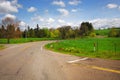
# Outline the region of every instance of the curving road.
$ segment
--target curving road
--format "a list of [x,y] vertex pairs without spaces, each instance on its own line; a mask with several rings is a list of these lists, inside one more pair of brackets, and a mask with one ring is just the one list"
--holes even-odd
[[[43,41],[41,42],[37,42],[27,43],[23,44],[13,45],[5,49],[0,51],[0,80],[120,80],[120,72],[119,74],[120,68],[120,61],[110,60],[94,59],[90,59],[82,60],[82,59],[74,63],[69,63],[68,62],[73,60],[73,62],[77,59],[80,59],[80,57],[71,56],[69,55],[61,54],[47,50],[46,50],[42,47],[46,44],[52,42],[50,41]],[[94,67],[98,67],[98,69],[96,68]]]

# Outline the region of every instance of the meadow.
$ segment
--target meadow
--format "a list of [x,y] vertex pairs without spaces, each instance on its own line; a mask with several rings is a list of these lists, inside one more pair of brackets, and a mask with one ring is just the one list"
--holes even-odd
[[[82,39],[78,38],[80,39],[70,40],[65,40],[61,41],[48,44],[45,46],[46,48],[54,51],[60,52],[66,54],[75,55],[75,56],[90,57],[98,58],[111,59],[118,59],[116,60],[120,59],[120,38],[84,38]],[[95,45],[95,49],[94,47]]]

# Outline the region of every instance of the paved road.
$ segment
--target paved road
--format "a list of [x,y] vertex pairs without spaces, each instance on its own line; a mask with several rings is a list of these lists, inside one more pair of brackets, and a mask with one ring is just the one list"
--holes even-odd
[[17,45],[13,45],[6,49],[0,51],[0,80],[120,80],[120,72],[119,74],[120,68],[120,61],[107,60],[99,59],[89,59],[82,61],[83,60],[73,63],[68,63],[68,61],[73,61],[77,59],[80,59],[80,57],[78,57],[67,55],[57,53],[47,50],[44,49],[43,46],[48,43],[50,43],[50,41],[45,41],[41,42],[36,42],[21,44]]

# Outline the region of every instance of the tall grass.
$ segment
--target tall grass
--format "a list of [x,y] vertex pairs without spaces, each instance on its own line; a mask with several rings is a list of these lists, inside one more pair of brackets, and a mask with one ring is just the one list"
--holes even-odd
[[5,48],[5,46],[4,45],[0,45],[0,50]]
[[[85,39],[69,40],[65,40],[60,42],[52,43],[45,46],[49,49],[53,49],[51,50],[62,52],[68,54],[70,54],[78,56],[82,56],[95,57],[105,58],[116,59],[120,59],[120,38],[85,38]],[[94,43],[95,45],[96,50],[94,52]]]

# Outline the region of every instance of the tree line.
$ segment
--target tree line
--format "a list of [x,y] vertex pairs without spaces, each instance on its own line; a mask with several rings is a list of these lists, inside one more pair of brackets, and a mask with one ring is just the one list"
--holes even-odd
[[30,38],[54,38],[63,39],[74,38],[78,37],[87,36],[95,31],[94,30],[94,29],[91,23],[87,22],[83,22],[80,27],[74,27],[74,28],[70,26],[63,26],[56,29],[52,28],[48,29],[49,28],[40,28],[38,24],[37,23],[36,28],[32,28],[29,26],[23,31],[21,31],[18,25],[12,24],[2,25],[0,28],[0,38],[7,38],[8,40],[8,42],[9,44],[9,40],[12,38],[27,38],[25,37]]
[[[10,18],[6,18],[2,20],[2,25],[0,27],[0,38],[7,38],[9,44],[10,39],[13,38],[27,38],[25,37],[30,38],[54,38],[63,39],[67,39],[81,37],[88,36],[95,37],[96,35],[95,30],[94,32],[94,28],[92,24],[93,23],[86,22],[82,22],[80,26],[79,27],[63,26],[55,29],[53,28],[47,29],[49,28],[40,28],[38,24],[37,24],[35,28],[33,28],[29,26],[23,31],[20,30],[19,25],[19,21],[14,21],[14,20]],[[109,33],[108,36],[113,37],[120,37],[120,30],[119,32],[115,32],[117,31],[113,28],[112,28]]]
[[76,27],[72,28],[71,26],[63,26],[56,29],[52,28],[48,29],[49,28],[40,28],[38,24],[37,24],[36,28],[30,28],[28,25],[27,29],[22,32],[22,37],[26,38],[24,37],[33,38],[41,38],[45,37],[50,38],[56,38],[63,39],[74,38],[82,36],[87,36],[95,31],[94,30],[94,29],[91,23],[87,22],[83,22],[80,27]]

